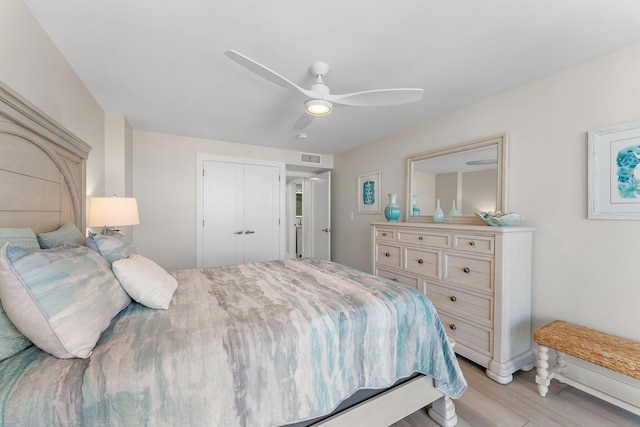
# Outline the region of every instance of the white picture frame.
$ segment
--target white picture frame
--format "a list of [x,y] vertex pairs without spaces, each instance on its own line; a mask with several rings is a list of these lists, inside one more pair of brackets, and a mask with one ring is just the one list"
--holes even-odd
[[380,198],[381,194],[381,174],[380,170],[377,170],[358,175],[357,180],[357,198],[358,214],[381,213],[381,202]]
[[588,219],[599,219],[640,220],[640,122],[632,122],[588,131]]

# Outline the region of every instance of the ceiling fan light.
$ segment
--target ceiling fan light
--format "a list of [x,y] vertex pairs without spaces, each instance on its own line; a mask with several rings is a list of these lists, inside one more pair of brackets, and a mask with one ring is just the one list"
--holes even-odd
[[322,116],[330,114],[332,110],[332,105],[329,101],[317,99],[313,99],[305,102],[305,110],[308,114],[316,116]]

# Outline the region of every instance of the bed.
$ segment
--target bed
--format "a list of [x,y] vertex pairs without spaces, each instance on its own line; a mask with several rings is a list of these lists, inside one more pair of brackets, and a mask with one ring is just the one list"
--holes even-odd
[[[131,300],[115,315],[85,358],[57,358],[33,345],[0,362],[0,425],[71,425],[228,426],[323,425],[327,426],[388,425],[431,403],[429,413],[440,425],[453,426],[457,422],[452,397],[457,399],[467,386],[432,303],[416,290],[334,263],[304,258],[170,273],[178,285],[167,310],[152,309]],[[0,228],[29,227],[38,235],[70,223],[85,231],[85,170],[89,147],[2,84],[0,96]],[[85,247],[72,249],[84,254]]]

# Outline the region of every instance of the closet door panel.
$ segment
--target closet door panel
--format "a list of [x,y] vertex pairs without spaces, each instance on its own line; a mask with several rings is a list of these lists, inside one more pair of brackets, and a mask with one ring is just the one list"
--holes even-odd
[[279,206],[280,202],[279,181],[279,168],[270,166],[244,165],[244,209],[243,216],[245,233],[244,238],[244,263],[273,260],[279,258],[280,243]]
[[203,266],[207,267],[239,264],[243,262],[244,244],[243,204],[244,196],[244,174],[243,165],[235,163],[204,161],[203,190],[203,216],[204,220],[203,231]]

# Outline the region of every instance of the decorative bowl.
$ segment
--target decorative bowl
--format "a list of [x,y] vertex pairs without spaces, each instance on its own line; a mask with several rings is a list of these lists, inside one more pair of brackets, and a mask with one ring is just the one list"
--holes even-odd
[[490,226],[509,226],[518,221],[519,221],[525,218],[517,212],[503,213],[499,212],[475,212],[474,215],[484,223]]

